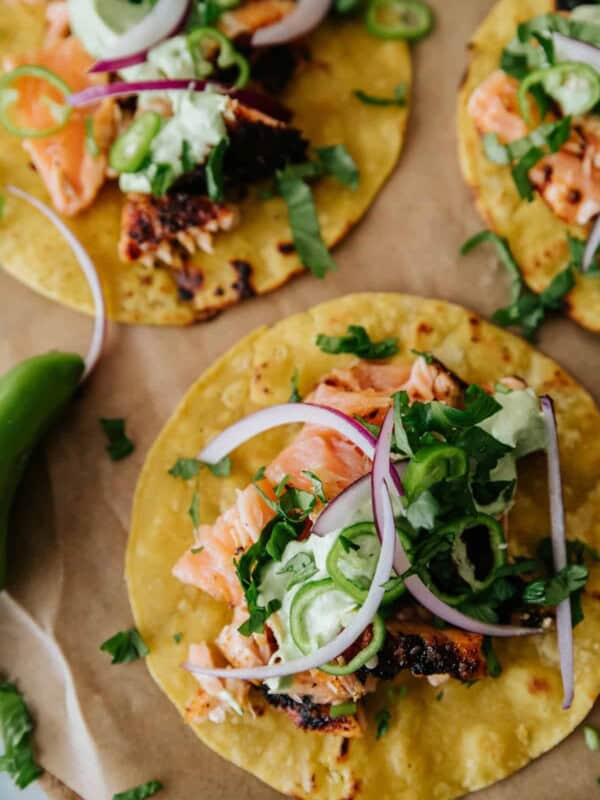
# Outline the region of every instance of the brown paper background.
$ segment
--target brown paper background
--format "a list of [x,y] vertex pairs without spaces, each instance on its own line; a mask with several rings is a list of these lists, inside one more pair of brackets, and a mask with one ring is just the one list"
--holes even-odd
[[[142,662],[114,667],[97,647],[109,636],[132,622],[122,573],[133,490],[147,450],[188,386],[212,361],[252,328],[352,290],[400,291],[453,300],[487,315],[507,300],[507,283],[491,252],[481,250],[465,260],[457,254],[462,241],[481,226],[459,174],[454,126],[456,91],[465,66],[465,46],[472,31],[492,4],[489,0],[433,0],[439,16],[436,33],[415,49],[415,99],[406,148],[399,167],[366,219],[335,254],[340,271],[322,282],[305,275],[275,294],[243,304],[210,323],[185,330],[111,326],[107,354],[64,421],[55,428],[28,471],[13,520],[10,589],[0,596],[0,670],[17,679],[38,719],[36,741],[43,766],[87,800],[110,800],[112,794],[155,777],[165,782],[164,800],[273,800],[281,796],[213,754],[183,725],[176,711],[152,681]],[[0,272],[0,373],[20,359],[52,347],[86,351],[91,321],[42,299]],[[508,800],[512,798],[585,800],[597,796],[600,754],[587,752],[580,731],[551,753],[508,780],[476,795],[483,800]],[[573,373],[600,400],[600,340],[564,318],[545,324],[538,346]],[[124,416],[138,449],[128,460],[115,464],[105,455],[97,417]],[[51,797],[65,797],[52,788]]]

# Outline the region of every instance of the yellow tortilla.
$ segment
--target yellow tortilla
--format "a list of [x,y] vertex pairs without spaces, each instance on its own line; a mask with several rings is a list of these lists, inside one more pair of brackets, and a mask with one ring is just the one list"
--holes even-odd
[[[342,334],[350,323],[364,325],[374,340],[398,335],[401,347],[397,360],[414,360],[410,348],[432,352],[467,382],[488,382],[512,373],[524,377],[539,393],[550,392],[557,406],[569,536],[600,547],[600,413],[589,394],[557,365],[522,341],[458,306],[396,294],[360,294],[335,300],[250,334],[211,367],[192,387],[150,451],[138,484],[127,556],[127,581],[135,620],[151,651],[147,661],[151,674],[181,712],[195,692],[195,680],[180,667],[190,643],[213,639],[230,617],[231,611],[199,590],[185,586],[171,576],[171,567],[193,540],[187,511],[194,488],[166,474],[177,458],[193,455],[222,429],[251,412],[288,399],[291,372],[298,368],[300,392],[305,396],[330,369],[351,364],[354,357],[325,355],[314,344],[316,333]],[[408,696],[393,701],[390,733],[376,741],[373,714],[388,703],[385,681],[367,703],[369,728],[365,738],[350,740],[299,731],[283,713],[266,706],[262,716],[237,718],[222,724],[204,723],[193,727],[199,738],[215,751],[287,795],[318,800],[410,800],[448,800],[506,777],[565,738],[590,710],[600,689],[597,655],[600,647],[600,566],[596,565],[584,600],[585,620],[576,630],[576,697],[571,711],[561,711],[562,695],[555,636],[496,642],[504,673],[498,679],[486,678],[469,689],[453,680],[445,685],[441,701],[434,699],[440,690],[403,673],[398,680],[408,686]],[[256,439],[233,454],[232,476],[218,479],[203,470],[199,486],[202,522],[209,523],[234,502],[236,488],[245,488],[258,468],[274,458],[294,433],[280,428]],[[535,455],[522,465],[517,502],[511,515],[509,540],[511,554],[532,555],[537,541],[549,533],[545,458]],[[185,632],[179,646],[172,638],[178,632]]]
[[[567,232],[582,239],[588,237],[589,228],[570,226],[558,219],[537,193],[533,202],[529,203],[521,199],[512,179],[510,167],[495,164],[487,159],[483,150],[481,139],[466,108],[472,92],[493,72],[499,68],[501,51],[515,35],[517,25],[535,16],[556,11],[554,0],[500,0],[476,32],[469,46],[470,64],[459,95],[458,110],[458,128],[460,160],[464,177],[473,190],[478,210],[488,226],[500,235],[506,237],[527,283],[534,291],[539,292],[547,287],[555,275],[566,267],[568,262]],[[600,332],[600,276],[585,277],[578,273],[575,287],[566,299],[569,315],[583,326],[593,331]]]
[[[367,34],[362,18],[354,21],[324,23],[308,41],[312,57],[281,98],[294,112],[294,122],[315,146],[344,144],[360,168],[360,185],[356,192],[329,177],[318,182],[315,193],[324,238],[329,247],[340,241],[364,214],[396,164],[403,144],[408,108],[367,106],[352,96],[355,88],[384,97],[392,96],[397,84],[411,81],[410,51],[405,43],[379,40]],[[124,322],[172,325],[184,325],[209,317],[251,295],[272,291],[303,269],[295,252],[289,252],[291,237],[285,204],[279,197],[265,202],[254,195],[241,204],[242,223],[233,231],[216,236],[214,255],[198,254],[190,263],[204,275],[203,285],[193,301],[180,301],[174,280],[166,271],[120,262],[117,252],[123,196],[114,185],[107,185],[90,210],[67,222],[85,246],[100,272],[111,318]],[[94,311],[87,285],[69,250],[47,220],[20,200],[7,195],[4,217],[0,224],[0,263],[7,271],[40,293],[87,313]],[[0,3],[0,50],[3,56],[39,48],[43,39],[44,4]],[[32,169],[18,140],[0,128],[0,185],[14,184],[48,202],[44,185]]]

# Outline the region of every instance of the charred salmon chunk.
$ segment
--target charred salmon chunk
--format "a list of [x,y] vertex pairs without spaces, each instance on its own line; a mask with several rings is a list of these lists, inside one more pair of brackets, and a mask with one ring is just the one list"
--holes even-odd
[[449,628],[442,630],[417,622],[393,622],[387,624],[388,634],[384,645],[378,656],[378,664],[372,669],[363,669],[364,676],[371,675],[378,678],[390,679],[403,670],[409,670],[414,676],[449,676],[464,682],[479,679],[487,674],[486,658],[483,653],[483,636]]
[[129,194],[123,209],[119,250],[120,257],[127,262],[139,261],[149,266],[162,263],[175,268],[183,267],[191,254],[199,249],[210,252],[212,238],[215,233],[232,229],[237,220],[237,211],[229,205],[214,202],[205,196],[191,196],[184,194],[173,194],[160,198],[144,194]]

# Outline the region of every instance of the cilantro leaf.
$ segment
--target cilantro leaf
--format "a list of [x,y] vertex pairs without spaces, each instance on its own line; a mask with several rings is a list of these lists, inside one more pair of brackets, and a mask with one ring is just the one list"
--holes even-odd
[[566,269],[556,275],[549,286],[540,294],[533,293],[525,284],[518,266],[505,239],[490,231],[484,230],[467,241],[461,248],[461,254],[465,255],[483,242],[490,242],[495,245],[500,259],[511,277],[511,302],[507,307],[497,310],[491,317],[496,323],[506,327],[518,327],[525,337],[531,339],[545,318],[546,312],[559,310],[565,295],[573,288],[575,282],[573,267],[570,263]]
[[127,663],[146,656],[150,651],[140,634],[135,627],[126,631],[119,632],[107,640],[100,646],[100,650],[109,653],[112,657],[112,664]]
[[343,145],[335,145],[315,149],[319,161],[323,167],[325,173],[334,177],[343,184],[348,186],[353,189],[358,188],[360,175],[358,168],[350,154]]
[[0,755],[0,773],[6,772],[19,789],[24,789],[38,778],[44,771],[35,761],[31,742],[34,725],[22,695],[14,684],[7,682],[0,682],[0,732],[4,745],[4,755]]
[[230,456],[225,456],[222,460],[213,464],[205,462],[205,465],[214,477],[226,477],[230,476],[232,466]]
[[139,786],[114,795],[112,800],[146,800],[154,795],[164,788],[162,784],[158,781],[154,780]]
[[488,674],[494,678],[498,678],[502,673],[502,667],[494,650],[491,638],[485,636],[483,644],[482,651],[486,659],[487,663]]
[[377,712],[375,716],[376,730],[376,736],[379,741],[389,730],[392,716],[390,709],[384,708]]
[[353,91],[354,97],[364,104],[384,107],[395,106],[403,107],[406,105],[408,92],[406,83],[401,83],[395,87],[393,97],[384,97],[371,95],[359,89]]
[[523,598],[526,603],[552,606],[556,606],[566,599],[573,593],[583,588],[587,581],[589,573],[585,566],[577,564],[571,564],[561,570],[549,579],[539,579],[528,584],[523,591]]
[[198,476],[203,463],[195,458],[180,458],[175,463],[168,471],[168,474],[176,478],[179,478],[185,481],[189,480]]
[[277,521],[272,528],[271,535],[265,547],[266,553],[275,561],[280,561],[285,549],[290,542],[296,539],[298,534],[296,529],[286,521]]
[[173,635],[173,639],[176,644],[179,644],[182,640],[184,635],[183,632],[178,632]]
[[125,429],[126,424],[124,418],[117,418],[111,419],[102,417],[99,421],[102,429],[108,439],[108,443],[105,448],[112,461],[117,461],[122,460],[133,452],[135,448],[134,443],[130,440],[126,434]]
[[289,223],[291,228],[293,241],[302,264],[310,270],[316,277],[323,278],[328,271],[335,270],[336,266],[322,237],[318,216],[311,189],[302,179],[294,176],[290,169],[286,169],[276,173],[277,187],[287,206]]
[[313,486],[314,494],[321,503],[326,504],[329,502],[325,494],[324,489],[323,483],[319,477],[313,472],[309,470],[302,470],[302,474],[309,478]]
[[398,353],[398,339],[391,337],[374,343],[363,326],[350,325],[345,336],[329,336],[322,334],[317,334],[316,344],[324,353],[331,354],[351,353],[365,359],[375,360],[388,358]]
[[188,514],[192,521],[195,530],[200,526],[199,512],[199,492],[197,488],[193,493],[191,504],[188,510]]
[[231,459],[226,455],[221,461],[213,464],[206,463],[194,458],[180,458],[175,463],[168,471],[169,475],[186,481],[198,476],[202,467],[206,467],[216,477],[228,477],[231,473]]
[[224,200],[224,179],[223,172],[224,160],[226,152],[229,147],[230,141],[228,137],[224,136],[216,146],[211,151],[206,164],[206,177],[207,191],[210,199],[216,202]]
[[299,377],[298,370],[294,369],[290,382],[290,395],[288,399],[288,403],[302,403],[302,398],[299,392],[298,385]]

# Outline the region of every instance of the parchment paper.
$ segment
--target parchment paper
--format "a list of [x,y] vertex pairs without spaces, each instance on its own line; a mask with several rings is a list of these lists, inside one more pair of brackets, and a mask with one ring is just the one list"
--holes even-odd
[[[133,490],[147,450],[188,386],[221,353],[252,328],[352,290],[392,290],[450,299],[488,315],[506,300],[507,283],[492,254],[481,251],[464,260],[457,253],[462,240],[482,227],[458,171],[454,125],[456,90],[465,66],[465,46],[472,31],[491,5],[491,0],[433,0],[438,12],[437,33],[415,49],[416,80],[414,110],[405,152],[396,173],[366,219],[335,254],[340,271],[323,282],[305,275],[270,297],[249,301],[213,322],[190,329],[112,328],[107,356],[30,467],[13,522],[10,588],[0,598],[0,670],[17,679],[38,719],[36,742],[43,765],[86,800],[110,800],[112,794],[156,777],[165,783],[164,800],[272,800],[280,795],[216,757],[197,740],[149,677],[143,662],[113,667],[98,644],[132,623],[123,576],[123,562]],[[0,272],[0,372],[18,360],[53,346],[86,351],[91,322],[40,298]],[[597,796],[600,755],[587,752],[580,731],[550,754],[507,781],[478,795],[484,800],[567,798],[581,800]],[[600,401],[600,340],[562,318],[545,325],[538,346],[570,370]],[[100,416],[124,416],[138,448],[128,460],[115,464],[108,459],[97,421]]]

